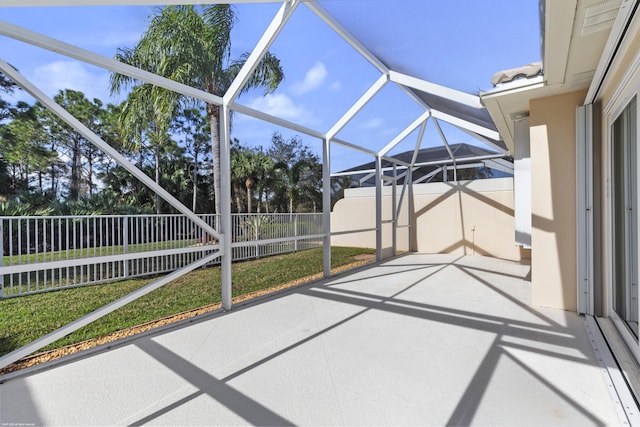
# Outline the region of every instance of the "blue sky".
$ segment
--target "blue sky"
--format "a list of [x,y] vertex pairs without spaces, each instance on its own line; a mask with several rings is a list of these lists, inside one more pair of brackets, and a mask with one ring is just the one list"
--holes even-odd
[[[538,9],[538,0],[450,0],[445,2],[426,0],[324,0],[320,3],[373,51],[380,54],[393,69],[466,92],[474,93],[491,88],[490,78],[497,71],[540,60]],[[266,98],[258,91],[244,94],[238,102],[323,132],[331,127],[380,75],[377,71],[305,6],[301,4],[270,50],[280,58],[286,78],[278,90]],[[112,58],[118,47],[133,47],[140,37],[156,7],[94,7],[31,8],[0,8],[0,19],[13,23]],[[96,97],[105,102],[118,102],[108,93],[108,72],[80,62],[0,36],[2,58],[16,67],[51,97],[64,87],[82,91],[90,98]],[[388,84],[337,137],[377,150],[383,147],[421,113],[421,109],[396,86]],[[246,4],[236,6],[239,20],[232,36],[232,57],[251,50],[279,8],[279,4]],[[234,119],[233,135],[249,146],[267,146],[274,130],[290,137],[294,132],[237,114]],[[370,161],[371,157],[333,145],[332,150],[332,172]],[[470,142],[468,136],[445,125],[449,143]],[[427,140],[423,146],[440,143],[432,126],[427,128]],[[416,138],[410,137],[392,152],[398,152],[413,148]],[[319,151],[319,141],[300,134],[306,144]],[[26,100],[29,96],[15,95]]]

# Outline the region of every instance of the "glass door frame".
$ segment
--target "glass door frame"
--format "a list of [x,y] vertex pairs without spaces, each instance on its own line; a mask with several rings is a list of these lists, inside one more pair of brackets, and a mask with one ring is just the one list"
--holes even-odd
[[[614,163],[614,124],[622,115],[635,97],[636,103],[636,130],[635,134],[636,142],[635,162],[636,168],[635,179],[636,201],[640,190],[640,173],[638,173],[638,165],[640,165],[640,105],[640,75],[635,78],[627,80],[626,90],[617,92],[618,96],[605,108],[606,138],[606,146],[604,152],[604,184],[605,188],[604,207],[604,227],[605,235],[603,241],[605,246],[604,251],[605,260],[604,265],[605,282],[604,309],[604,315],[612,319],[621,336],[639,363],[640,363],[640,343],[638,338],[634,336],[625,320],[620,318],[614,309],[615,263],[615,228],[614,224],[615,216],[614,208],[615,186],[614,180],[615,176]],[[633,256],[634,260],[629,258],[629,244],[625,249],[626,265],[640,265],[640,255],[638,249]],[[640,232],[637,226],[635,236],[628,236],[636,239],[636,250],[640,239]],[[635,304],[639,305],[635,308],[636,312],[640,311],[640,299],[636,298]],[[635,215],[640,214],[636,210]]]

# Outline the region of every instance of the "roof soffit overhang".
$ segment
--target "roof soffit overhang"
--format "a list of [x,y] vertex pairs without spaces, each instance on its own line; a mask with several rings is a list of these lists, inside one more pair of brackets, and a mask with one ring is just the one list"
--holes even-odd
[[544,70],[544,76],[506,84],[480,94],[481,99],[509,148],[513,151],[514,143],[514,122],[528,114],[530,100],[572,92],[589,88],[608,41],[614,21],[620,19],[620,2],[628,0],[540,0],[543,14],[541,33]]

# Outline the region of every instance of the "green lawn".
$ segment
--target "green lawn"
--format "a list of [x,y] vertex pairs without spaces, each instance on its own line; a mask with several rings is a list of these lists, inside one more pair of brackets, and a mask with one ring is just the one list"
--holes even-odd
[[[0,355],[6,354],[86,314],[103,306],[152,281],[154,279],[134,279],[8,299],[0,300]],[[221,282],[219,266],[195,271],[131,303],[42,349],[52,349],[94,338],[154,320],[219,302],[221,297]],[[317,273],[322,272],[322,247],[299,252],[233,264],[233,297],[264,289]],[[372,249],[332,247],[332,268],[354,262],[357,255],[375,253]]]

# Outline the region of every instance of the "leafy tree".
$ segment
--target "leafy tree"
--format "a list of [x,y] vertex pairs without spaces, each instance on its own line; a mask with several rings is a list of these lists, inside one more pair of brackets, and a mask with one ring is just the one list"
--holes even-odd
[[[263,199],[267,196],[267,191],[273,183],[274,171],[274,166],[275,164],[272,158],[262,150],[262,146],[254,151],[253,178],[252,186],[256,189],[258,196],[257,214],[261,212],[261,207],[263,203]],[[269,211],[269,201],[265,200],[267,211]]]
[[173,130],[183,135],[183,145],[187,155],[191,160],[188,167],[190,178],[192,182],[192,211],[196,213],[198,197],[198,186],[199,182],[204,181],[204,177],[200,177],[198,173],[207,171],[206,164],[211,161],[211,152],[208,148],[208,142],[209,124],[206,116],[202,114],[202,110],[195,108],[186,108],[174,119]]
[[310,165],[306,160],[301,159],[290,165],[283,162],[276,163],[274,167],[275,171],[279,173],[281,185],[283,185],[288,198],[288,212],[293,214],[293,207],[297,205],[299,194],[299,189],[298,184],[304,169],[309,167]]
[[[230,159],[231,173],[232,197],[235,201],[235,208],[237,212],[243,212],[243,189],[245,186],[245,181],[249,181],[248,175],[252,173],[251,168],[251,150],[243,145],[237,139],[231,140],[231,155]],[[247,212],[250,212],[250,191],[246,192]]]
[[8,174],[7,181],[8,185],[4,188],[5,196],[15,196],[20,192],[29,190],[35,177],[37,189],[41,195],[48,191],[45,187],[46,172],[49,168],[53,170],[60,167],[57,152],[49,148],[46,134],[40,120],[39,109],[35,106],[30,106],[23,102],[19,102],[14,109],[12,120],[1,127],[0,132],[1,147],[0,152]]
[[[36,121],[42,132],[42,139],[47,148],[52,155],[51,161],[46,168],[46,173],[49,184],[48,192],[53,197],[59,196],[61,184],[65,177],[67,166],[59,154],[60,146],[57,136],[58,125],[59,123],[57,117],[53,115],[40,103],[36,103],[32,106],[27,106],[31,112],[29,115]],[[22,111],[24,110],[19,103],[17,110]]]
[[[120,127],[123,131],[125,140],[129,142],[133,148],[141,152],[148,149],[153,153],[154,163],[154,178],[156,184],[160,185],[161,175],[161,164],[160,160],[167,145],[171,143],[169,133],[171,123],[178,106],[177,102],[178,98],[177,94],[153,85],[144,84],[134,86],[122,106],[120,117]],[[155,203],[157,215],[161,213],[161,197],[155,194]],[[134,58],[126,59],[123,55],[122,62],[135,62]],[[128,51],[126,53],[133,56],[136,52]]]
[[[188,204],[190,200],[190,178],[188,174],[190,159],[186,157],[184,148],[179,146],[176,141],[168,139],[159,153],[155,150],[143,152],[130,151],[129,156],[136,164],[138,168],[151,177],[158,170],[157,182],[169,192],[175,195],[183,204]],[[152,208],[156,212],[168,212],[172,209],[161,200],[159,205],[155,193],[143,184],[120,165],[109,168],[108,172],[101,175],[103,183],[106,189],[122,195],[122,200],[128,204],[136,204],[148,208]],[[163,165],[159,169],[157,165]]]
[[[230,5],[222,4],[204,5],[199,9],[191,5],[185,6],[168,6],[160,9],[152,19],[140,42],[132,49],[119,49],[115,59],[219,96],[224,95],[248,57],[246,53],[234,60],[230,59],[231,47],[231,31],[236,21],[235,11]],[[253,88],[265,88],[266,93],[274,91],[283,79],[283,72],[278,59],[268,52],[243,88],[243,92]],[[220,137],[219,133],[220,107],[213,104],[206,104],[206,111],[209,117],[213,158],[214,190],[216,212],[220,212]],[[182,97],[157,89],[156,106],[162,106],[165,111],[177,109],[176,104],[190,102]],[[127,87],[138,87],[134,79],[114,73],[111,77],[111,91],[116,93]]]
[[[18,86],[4,74],[0,72],[0,93],[6,93],[10,94]],[[0,121],[10,117],[12,113],[11,105],[4,99],[0,98]]]
[[273,171],[274,165],[273,160],[260,149],[244,147],[236,138],[231,145],[231,174],[232,188],[237,210],[242,211],[241,196],[246,194],[246,212],[253,212],[254,189],[258,189],[258,202],[257,213],[261,212],[261,208],[262,200],[266,186],[267,175]]
[[311,211],[322,203],[322,167],[318,157],[303,142],[297,135],[286,140],[280,133],[276,132],[272,136],[272,144],[267,153],[272,157],[274,162],[273,201],[277,209],[292,213],[300,209]]
[[0,216],[43,216],[52,214],[53,210],[51,206],[52,201],[46,196],[36,193],[25,191],[21,191],[11,199],[5,200],[0,200]]
[[[50,139],[68,160],[69,165],[68,198],[74,200],[90,195],[95,187],[93,166],[100,153],[91,142],[48,110],[42,109],[44,123],[48,130]],[[101,101],[97,99],[89,101],[82,92],[68,89],[61,90],[53,99],[86,126],[91,129],[96,129],[99,123],[100,113],[103,108]]]
[[[125,156],[132,155],[125,141],[119,120],[122,109],[120,105],[108,104],[98,112],[98,123],[94,130],[101,138],[105,142]],[[96,176],[101,182],[105,176],[108,175],[110,170],[116,166],[116,162],[104,153],[98,152],[95,164],[96,168]]]

